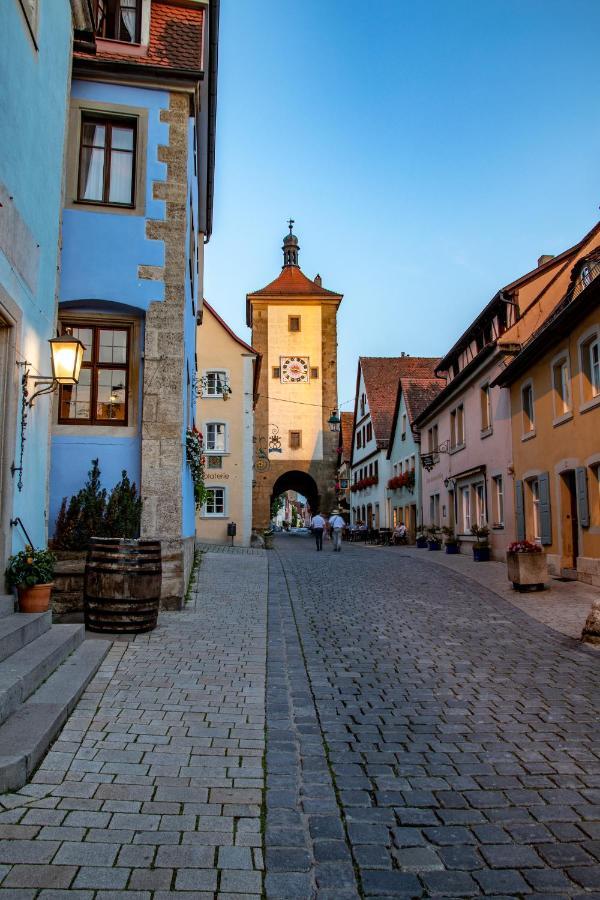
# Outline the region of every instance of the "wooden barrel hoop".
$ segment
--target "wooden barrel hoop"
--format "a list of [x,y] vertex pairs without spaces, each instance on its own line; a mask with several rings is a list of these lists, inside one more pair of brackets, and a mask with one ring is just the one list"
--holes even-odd
[[84,616],[86,628],[94,632],[123,633],[140,633],[152,630],[156,627],[159,608],[162,576],[161,541],[92,538],[87,556],[84,585]]

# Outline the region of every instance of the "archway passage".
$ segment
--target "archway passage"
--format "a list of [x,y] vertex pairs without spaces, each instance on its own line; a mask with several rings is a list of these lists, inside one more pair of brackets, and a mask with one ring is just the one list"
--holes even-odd
[[312,514],[319,510],[320,498],[318,488],[316,482],[308,473],[297,470],[291,470],[284,473],[274,482],[271,497],[271,505],[276,498],[283,493],[289,490],[294,491],[302,495],[306,498]]

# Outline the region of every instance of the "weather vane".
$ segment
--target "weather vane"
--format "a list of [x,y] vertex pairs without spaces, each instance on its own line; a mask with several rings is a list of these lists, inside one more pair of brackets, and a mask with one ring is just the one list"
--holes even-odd
[[290,233],[291,235],[292,233],[292,229],[295,222],[296,221],[291,218],[288,221],[288,225]]

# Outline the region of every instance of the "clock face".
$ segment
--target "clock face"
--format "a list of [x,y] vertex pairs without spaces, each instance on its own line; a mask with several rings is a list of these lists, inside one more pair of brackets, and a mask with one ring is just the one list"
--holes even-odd
[[281,383],[305,383],[309,381],[309,362],[308,358],[294,356],[290,357],[281,357]]

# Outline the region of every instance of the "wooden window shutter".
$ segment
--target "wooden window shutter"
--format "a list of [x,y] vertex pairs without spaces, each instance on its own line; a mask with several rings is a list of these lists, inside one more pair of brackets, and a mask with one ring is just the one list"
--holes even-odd
[[552,545],[551,511],[550,504],[550,480],[549,473],[545,472],[540,474],[538,478],[539,490],[540,528],[540,537],[542,545]]
[[517,480],[515,483],[515,500],[516,522],[516,536],[518,541],[525,540],[525,526],[524,503],[524,494],[523,481]]
[[590,521],[587,480],[587,471],[585,467],[577,467],[575,471],[576,477],[576,485],[577,501],[579,524],[584,527],[589,527]]

